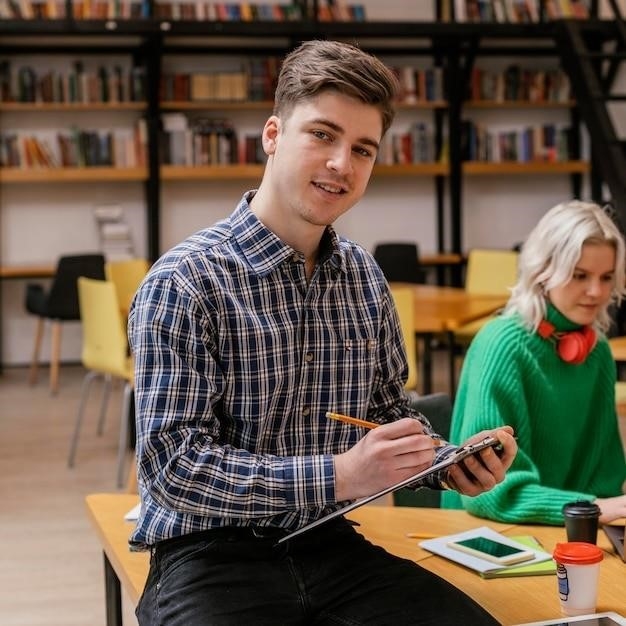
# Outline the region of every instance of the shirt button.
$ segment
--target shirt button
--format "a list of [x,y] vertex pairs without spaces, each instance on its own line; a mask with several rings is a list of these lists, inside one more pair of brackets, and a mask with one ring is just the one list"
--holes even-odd
[[305,357],[305,361],[308,362],[312,362],[313,360],[313,354],[309,352],[310,353],[306,353]]
[[304,417],[308,417],[310,413],[310,408],[304,408],[302,412],[302,414]]

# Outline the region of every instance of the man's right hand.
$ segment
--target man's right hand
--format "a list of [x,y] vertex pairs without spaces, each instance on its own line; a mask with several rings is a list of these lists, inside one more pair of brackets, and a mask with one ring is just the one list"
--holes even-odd
[[405,418],[383,425],[371,430],[351,449],[334,457],[336,501],[350,500],[365,497],[408,478],[430,467],[435,459],[434,448],[436,442],[428,435],[424,433],[424,426],[417,420],[410,418]]

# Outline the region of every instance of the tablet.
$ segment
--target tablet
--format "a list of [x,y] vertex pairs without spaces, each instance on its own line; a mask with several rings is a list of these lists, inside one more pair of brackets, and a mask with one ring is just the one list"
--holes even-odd
[[568,626],[626,626],[626,619],[614,612],[605,612],[601,613],[571,617],[562,617],[547,621],[531,622],[514,625],[517,626],[547,626],[551,625]]

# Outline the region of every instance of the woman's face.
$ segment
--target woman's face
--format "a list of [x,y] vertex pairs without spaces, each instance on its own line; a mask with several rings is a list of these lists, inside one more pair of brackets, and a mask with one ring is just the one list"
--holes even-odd
[[573,275],[570,281],[550,290],[547,295],[552,304],[566,317],[572,322],[583,325],[591,325],[609,301],[614,284],[614,276],[616,256],[615,249],[611,244],[602,244],[587,244],[583,245],[580,257],[574,269]]

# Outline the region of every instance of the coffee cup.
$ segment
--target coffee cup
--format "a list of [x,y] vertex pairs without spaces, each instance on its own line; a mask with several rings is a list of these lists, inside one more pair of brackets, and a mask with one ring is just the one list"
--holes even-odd
[[598,522],[600,514],[600,508],[592,502],[582,500],[568,503],[564,505],[563,512],[568,542],[585,542],[595,544],[597,540]]
[[557,568],[557,580],[559,597],[562,613],[567,616],[590,614],[595,612],[597,603],[597,594],[600,563],[604,557],[601,549],[592,544],[584,542],[568,542],[566,543],[557,543],[553,555]]

